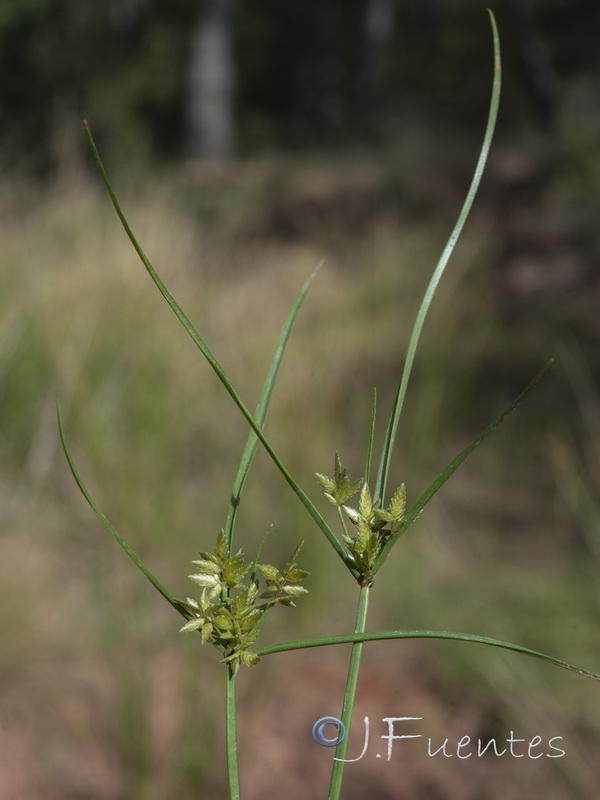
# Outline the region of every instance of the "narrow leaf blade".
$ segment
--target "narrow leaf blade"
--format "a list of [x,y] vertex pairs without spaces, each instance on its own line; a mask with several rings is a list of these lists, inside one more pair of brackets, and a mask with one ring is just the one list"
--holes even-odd
[[[320,263],[302,287],[285,321],[264,383],[254,417],[261,429],[264,425],[271,399],[278,375],[282,359],[287,345],[291,331],[304,299],[320,268]],[[255,433],[251,430],[245,445],[232,489],[228,513],[225,528],[225,534],[231,550],[235,521],[244,485],[257,449],[258,439]]]
[[393,630],[364,633],[345,634],[323,637],[318,637],[283,643],[262,648],[256,651],[260,657],[276,653],[308,648],[362,642],[402,639],[434,639],[453,640],[476,643],[500,648],[512,651],[541,660],[591,679],[600,681],[600,675],[574,666],[564,661],[534,650],[515,644],[487,637],[472,634],[449,631],[423,630]]
[[376,412],[377,398],[376,387],[373,390],[373,397],[371,419],[370,431],[365,473],[365,484],[370,484],[370,477],[373,447],[375,434]]
[[189,620],[190,614],[170,592],[165,588],[151,571],[147,567],[127,543],[100,509],[94,500],[78,472],[75,465],[67,444],[61,417],[60,408],[57,402],[57,411],[59,432],[63,450],[71,472],[82,494],[95,513],[98,518],[116,541],[145,576],[168,602],[183,616]]
[[550,359],[509,407],[495,420],[486,427],[468,446],[464,448],[442,472],[438,477],[425,491],[406,515],[403,523],[395,534],[388,540],[375,564],[375,572],[379,569],[385,561],[398,538],[402,535],[436,493],[466,459],[495,429],[511,415],[538,383],[553,364],[554,359]]
[[374,496],[375,504],[383,507],[387,482],[394,442],[417,346],[428,310],[443,273],[463,229],[479,187],[493,137],[500,97],[501,75],[501,64],[499,38],[494,16],[490,10],[490,16],[493,34],[494,64],[493,85],[486,129],[479,157],[470,187],[457,221],[436,267],[426,291],[412,331],[400,383],[396,395],[388,425],[380,462]]
[[190,337],[204,356],[231,397],[286,481],[353,575],[357,577],[358,573],[330,527],[314,505],[286,468],[259,425],[235,389],[227,374],[174,298],[170,293],[142,249],[126,219],[111,184],[88,125],[86,122],[85,129],[93,155],[115,210],[128,237],[148,273],[162,295]]

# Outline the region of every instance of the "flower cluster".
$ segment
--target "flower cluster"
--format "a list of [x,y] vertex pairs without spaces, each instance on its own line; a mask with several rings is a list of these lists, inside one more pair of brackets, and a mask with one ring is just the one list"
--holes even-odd
[[[368,485],[363,479],[351,484],[346,469],[342,467],[338,453],[336,453],[333,478],[317,472],[316,477],[329,501],[337,507],[340,513],[342,508],[356,528],[354,535],[350,535],[345,525],[342,537],[348,551],[361,577],[361,582],[369,581],[373,578],[375,564],[387,540],[400,529],[406,513],[406,489],[403,483],[395,492],[387,509],[374,505]],[[348,506],[346,502],[360,490],[358,509]]]
[[[188,597],[181,605],[190,613],[190,620],[181,628],[182,632],[200,631],[203,643],[210,640],[224,655],[224,661],[230,664],[233,675],[237,674],[240,664],[251,666],[258,662],[259,656],[250,649],[258,635],[260,625],[264,617],[275,604],[294,606],[293,599],[308,592],[299,583],[308,576],[307,572],[297,568],[295,560],[301,545],[296,550],[281,572],[270,564],[246,564],[242,551],[231,557],[225,534],[220,531],[213,552],[200,552],[201,558],[192,562],[198,571],[188,577],[203,589],[199,601]],[[258,572],[266,581],[266,589],[259,595]],[[248,581],[244,580],[250,571]]]

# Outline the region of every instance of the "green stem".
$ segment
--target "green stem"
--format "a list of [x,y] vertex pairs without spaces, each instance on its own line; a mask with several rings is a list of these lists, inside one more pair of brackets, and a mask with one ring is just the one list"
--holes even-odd
[[341,524],[343,530],[345,535],[349,540],[350,537],[345,522],[341,508],[338,506],[337,508],[338,514]]
[[[339,800],[343,776],[344,764],[348,743],[348,734],[350,729],[357,686],[363,645],[362,641],[353,643],[348,673],[341,716],[341,721],[345,727],[347,734],[336,748],[334,765],[332,771],[329,792],[329,800]],[[366,586],[361,586],[357,610],[355,629],[355,634],[361,634],[365,631],[370,589]]]
[[230,667],[227,664],[226,671],[226,745],[230,800],[240,800],[240,790],[238,764],[236,722],[236,697],[235,693],[236,679]]

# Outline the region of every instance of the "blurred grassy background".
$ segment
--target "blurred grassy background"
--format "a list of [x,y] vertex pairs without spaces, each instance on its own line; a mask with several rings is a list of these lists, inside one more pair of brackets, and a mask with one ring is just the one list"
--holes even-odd
[[[110,540],[76,490],[60,450],[54,409],[59,397],[75,458],[95,497],[123,535],[176,596],[189,593],[189,562],[212,544],[225,518],[230,487],[247,432],[243,420],[151,284],[119,226],[88,159],[66,144],[43,177],[20,161],[7,168],[0,194],[0,518],[0,797],[12,800],[150,800],[225,797],[222,669],[215,653],[178,634],[179,620]],[[405,481],[413,501],[455,454],[510,403],[546,359],[555,355],[557,365],[520,410],[459,470],[400,544],[376,582],[369,628],[432,628],[466,631],[517,642],[599,672],[598,611],[600,457],[598,347],[597,120],[584,109],[579,117],[575,88],[566,98],[552,135],[532,127],[500,132],[478,202],[431,309],[417,358],[397,444],[392,481]],[[477,127],[431,130],[417,115],[378,143],[264,152],[222,165],[120,157],[113,139],[109,166],[126,212],[145,250],[250,405],[254,406],[284,317],[302,282],[320,260],[325,262],[296,323],[268,420],[268,432],[288,466],[326,515],[330,512],[312,475],[330,470],[337,449],[354,477],[363,469],[373,385],[378,388],[380,443],[418,303],[461,204],[476,157]],[[367,714],[377,742],[384,716],[423,716],[422,732],[440,744],[445,737],[564,737],[565,759],[431,759],[416,742],[401,746],[389,764],[369,755],[349,768],[344,798],[524,798],[536,793],[553,800],[598,797],[598,684],[522,657],[466,644],[406,641],[368,646],[357,705],[357,743]],[[240,749],[243,794],[250,800],[276,790],[290,799],[325,796],[331,753],[314,745],[309,733],[315,719],[340,712],[347,649],[273,655],[240,679]],[[270,618],[262,642],[351,630],[357,588],[264,454],[258,452],[237,523],[239,545],[252,554],[268,525],[275,525],[264,558],[277,564],[305,538],[301,565],[311,571],[308,598]],[[64,141],[84,141],[75,127]]]
[[[82,473],[109,517],[175,594],[185,595],[190,560],[211,544],[224,519],[229,488],[246,434],[244,423],[142,271],[93,176],[86,171],[40,188],[16,180],[4,203],[2,226],[2,592],[2,657],[3,778],[7,797],[213,797],[224,793],[220,673],[215,654],[176,634],[178,621],[102,530],[78,494],[59,450],[54,400],[61,398],[69,438]],[[405,481],[413,499],[465,443],[508,403],[544,359],[554,353],[558,364],[524,406],[455,476],[400,545],[377,582],[370,626],[463,630],[516,641],[592,669],[598,668],[597,414],[595,284],[552,292],[543,277],[522,289],[508,285],[510,267],[525,273],[532,263],[494,268],[507,220],[493,207],[505,162],[514,156],[499,149],[485,190],[431,310],[401,427],[393,478]],[[176,171],[116,175],[133,225],[150,256],[250,403],[254,404],[280,327],[300,283],[319,260],[326,260],[297,323],[271,409],[268,430],[287,463],[318,502],[314,471],[329,471],[336,448],[357,476],[364,462],[372,387],[378,386],[381,424],[388,411],[417,306],[465,181],[446,178],[448,199],[438,215],[414,212],[411,192],[423,191],[408,156],[391,154],[385,161],[347,155],[334,164],[314,158],[249,162],[230,173],[196,178]],[[450,735],[465,713],[464,732],[518,730],[523,735],[564,736],[568,758],[558,760],[488,767],[518,798],[529,773],[553,797],[594,796],[599,738],[595,684],[522,658],[467,645],[405,642],[370,647],[358,715],[423,715],[435,735]],[[277,656],[242,678],[242,761],[251,798],[299,762],[286,793],[314,758],[306,696],[318,716],[337,713],[342,691],[344,653],[317,651],[307,656]],[[294,613],[283,609],[264,639],[341,632],[351,627],[356,588],[267,459],[259,453],[245,496],[238,529],[240,545],[251,554],[270,523],[269,560],[284,559],[300,539],[307,539],[301,562],[311,571],[310,595]],[[276,717],[298,732],[277,746],[286,751],[263,778],[260,760],[243,754],[276,724],[262,707],[273,684],[283,700]],[[465,769],[449,773],[462,789],[477,780]],[[372,781],[396,788],[387,770],[373,768]],[[547,183],[540,202],[551,203],[557,182]],[[294,236],[285,230],[288,219],[306,227]],[[511,290],[517,299],[507,307],[501,298]],[[428,759],[412,771],[430,774]]]

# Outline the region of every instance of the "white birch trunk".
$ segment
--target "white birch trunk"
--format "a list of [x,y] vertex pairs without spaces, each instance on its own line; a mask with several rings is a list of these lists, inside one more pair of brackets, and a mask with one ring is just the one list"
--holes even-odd
[[193,37],[189,72],[186,117],[186,138],[187,152],[191,157],[205,159],[225,159],[231,156],[233,147],[233,99],[234,81],[233,36],[232,32],[235,0],[201,0],[201,7]]

